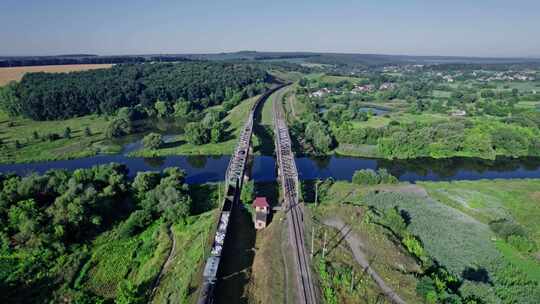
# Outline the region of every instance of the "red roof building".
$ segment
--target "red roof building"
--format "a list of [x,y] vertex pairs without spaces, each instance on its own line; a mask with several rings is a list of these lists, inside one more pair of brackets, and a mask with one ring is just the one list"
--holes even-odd
[[269,211],[269,207],[270,207],[266,198],[264,197],[257,197],[252,204],[252,205],[255,209],[255,216],[254,220],[255,228],[258,230],[266,227]]

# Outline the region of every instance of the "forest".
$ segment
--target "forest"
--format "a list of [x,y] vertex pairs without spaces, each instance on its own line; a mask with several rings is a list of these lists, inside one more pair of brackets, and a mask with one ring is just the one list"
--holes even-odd
[[[209,207],[199,204],[194,206],[192,198],[193,193],[184,181],[184,172],[177,168],[169,168],[161,172],[139,172],[133,180],[128,179],[128,171],[124,164],[99,165],[89,169],[78,169],[72,172],[64,170],[52,170],[42,175],[33,174],[23,177],[12,174],[0,175],[0,297],[1,303],[42,303],[57,302],[61,299],[69,299],[71,303],[98,303],[104,294],[97,294],[86,286],[94,283],[83,284],[86,270],[81,268],[89,258],[89,250],[94,239],[112,229],[113,234],[106,234],[110,246],[134,239],[148,229],[153,229],[154,223],[165,225],[183,224],[189,216],[207,211]],[[131,296],[144,298],[148,295],[146,289]],[[156,278],[151,276],[143,280],[147,284]],[[114,259],[116,253],[108,252],[108,259]],[[118,291],[118,297],[126,296],[124,292]],[[134,300],[120,303],[139,303]],[[157,249],[148,249],[150,254]],[[89,278],[98,281],[98,276]],[[111,273],[104,275],[115,276]]]
[[4,111],[14,116],[21,115],[37,120],[52,120],[63,119],[90,114],[111,114],[120,108],[140,104],[147,107],[152,106],[158,100],[168,102],[182,100],[192,102],[194,106],[202,109],[223,102],[248,85],[267,81],[271,78],[262,68],[248,64],[203,62],[185,62],[181,63],[154,63],[117,65],[110,69],[104,69],[61,74],[41,73],[33,73],[25,75],[20,83],[15,83],[3,88],[0,103]]
[[27,57],[23,56],[11,57],[0,57],[0,67],[32,66],[49,65],[85,64],[103,64],[108,63],[112,64],[129,63],[137,63],[151,61],[165,62],[178,61],[188,61],[185,57],[180,55],[158,56],[108,56],[86,55],[79,55],[46,56]]

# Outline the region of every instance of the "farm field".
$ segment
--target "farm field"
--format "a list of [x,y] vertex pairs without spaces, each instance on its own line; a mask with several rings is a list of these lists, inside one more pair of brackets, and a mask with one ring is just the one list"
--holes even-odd
[[12,81],[20,81],[25,73],[45,72],[52,73],[61,73],[99,69],[108,68],[112,67],[112,64],[80,64],[78,65],[61,65],[39,66],[13,67],[0,68],[0,86],[4,85]]
[[[489,292],[485,303],[533,303],[540,298],[538,287],[540,283],[540,258],[538,246],[537,207],[540,202],[538,194],[540,180],[490,181],[459,182],[445,183],[433,182],[416,185],[401,184],[397,185],[362,186],[344,182],[336,182],[322,189],[319,206],[311,208],[317,222],[322,222],[326,219],[336,218],[348,224],[363,243],[362,249],[370,259],[372,267],[408,302],[417,303],[421,301],[414,297],[423,297],[422,291],[426,282],[440,276],[440,270],[433,273],[427,271],[424,264],[404,273],[417,273],[411,277],[403,276],[403,271],[395,272],[399,268],[406,267],[406,262],[396,262],[408,257],[425,264],[429,260],[434,261],[461,283],[453,288],[450,282],[441,289],[437,287],[431,297],[445,297],[449,294],[459,293],[463,301],[474,294]],[[484,269],[492,280],[493,288],[475,281],[468,274],[475,269]],[[502,230],[491,219],[501,219],[501,213],[514,222],[510,235],[501,236]],[[342,258],[329,254],[326,263],[338,275],[340,267],[351,267]],[[402,234],[413,236],[421,241],[421,247],[412,252],[405,238],[400,240]],[[340,285],[327,285],[341,302],[347,302]],[[393,210],[406,217],[405,227],[399,228],[392,218]],[[516,224],[525,229],[524,240],[511,233],[519,233]],[[319,233],[316,238],[319,245],[322,237]],[[404,290],[413,290],[412,294],[404,294]],[[398,286],[410,286],[398,290]],[[336,245],[332,250],[344,246]],[[314,227],[324,227],[317,223]],[[346,245],[342,252],[347,252]],[[510,276],[513,281],[507,281]]]

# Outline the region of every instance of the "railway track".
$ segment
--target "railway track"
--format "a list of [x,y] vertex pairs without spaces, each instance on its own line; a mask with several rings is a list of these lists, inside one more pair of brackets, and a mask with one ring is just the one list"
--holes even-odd
[[242,129],[238,143],[228,165],[225,175],[225,194],[217,224],[214,230],[213,238],[210,253],[204,266],[202,282],[197,304],[209,304],[214,303],[214,291],[218,279],[218,274],[224,246],[225,248],[228,237],[229,225],[231,217],[235,216],[235,211],[239,198],[244,180],[245,170],[248,158],[250,152],[251,140],[253,132],[253,124],[254,114],[259,105],[274,92],[284,86],[281,85],[268,90],[260,97],[253,106],[250,112],[247,120]]
[[299,295],[299,303],[313,304],[317,303],[317,301],[310,268],[310,260],[305,249],[305,243],[302,206],[299,202],[299,189],[298,172],[295,163],[291,145],[291,141],[280,101],[276,100],[273,104],[273,110],[275,141],[277,159],[277,163],[279,168],[279,176],[284,195],[284,201],[287,212],[287,218],[289,225],[289,240],[293,249],[294,253],[297,278],[297,283],[300,290]]

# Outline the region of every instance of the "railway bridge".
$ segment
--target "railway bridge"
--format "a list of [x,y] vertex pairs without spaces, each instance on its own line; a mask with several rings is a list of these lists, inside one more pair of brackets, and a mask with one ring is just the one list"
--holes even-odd
[[305,249],[305,243],[303,217],[303,207],[299,202],[299,180],[287,124],[283,112],[283,108],[281,102],[277,101],[273,103],[273,114],[275,142],[279,180],[281,185],[284,198],[284,205],[287,215],[289,241],[294,252],[295,270],[298,289],[299,302],[303,304],[313,304],[317,303],[314,284],[312,279],[310,265],[310,258]]
[[[298,175],[291,147],[291,143],[286,122],[284,118],[282,106],[278,101],[273,103],[273,113],[276,151],[279,177],[284,196],[284,208],[287,212],[287,220],[289,224],[289,240],[294,253],[299,298],[299,302],[303,304],[316,304],[316,297],[309,264],[309,257],[305,249],[305,245],[302,207],[299,203],[299,186]],[[238,207],[240,195],[244,180],[246,165],[250,151],[253,128],[254,114],[257,108],[272,94],[288,84],[284,84],[269,90],[256,101],[242,130],[234,154],[231,158],[225,176],[225,195],[213,237],[210,254],[206,261],[203,272],[203,280],[197,304],[209,304],[214,303],[214,293],[218,277],[218,272],[222,258],[222,253],[227,241],[230,219],[235,215],[235,211]]]
[[205,263],[203,274],[203,280],[197,304],[209,304],[214,303],[214,291],[218,277],[218,271],[222,257],[223,249],[226,245],[229,227],[229,220],[233,217],[238,206],[240,195],[244,180],[246,167],[249,155],[251,151],[251,140],[253,132],[253,128],[254,114],[261,103],[277,90],[285,85],[281,85],[269,90],[259,97],[253,106],[249,114],[248,118],[241,131],[240,137],[234,152],[229,162],[225,175],[225,195],[221,205],[221,209],[213,237],[210,253]]

